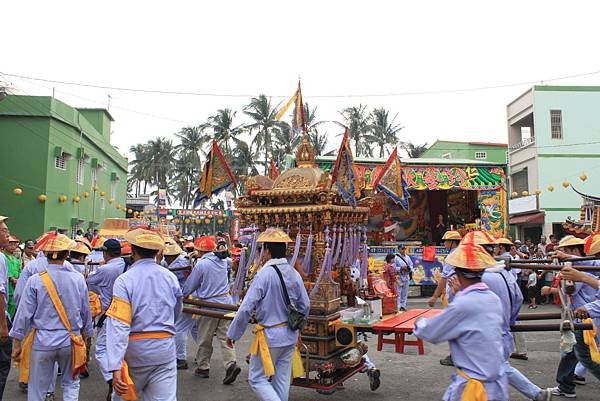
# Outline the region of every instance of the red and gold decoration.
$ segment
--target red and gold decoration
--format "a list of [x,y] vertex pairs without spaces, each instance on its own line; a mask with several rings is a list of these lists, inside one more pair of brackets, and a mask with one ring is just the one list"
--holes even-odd
[[[348,129],[346,129],[341,143],[336,161],[334,165],[332,176],[332,184],[335,183],[338,191],[341,195],[343,199],[353,207],[356,207],[357,190],[360,196],[358,184],[355,177],[353,166],[353,159],[349,139],[349,134]],[[306,140],[306,135],[304,139]]]
[[373,188],[377,191],[383,193],[395,203],[400,205],[407,211],[409,207],[409,201],[410,195],[406,187],[406,183],[404,179],[401,164],[397,152],[397,148],[395,148],[380,173],[375,179],[373,183]]
[[237,188],[237,182],[216,141],[213,140],[211,149],[208,155],[202,171],[201,182],[194,201],[194,207],[196,207],[203,201],[231,186]]

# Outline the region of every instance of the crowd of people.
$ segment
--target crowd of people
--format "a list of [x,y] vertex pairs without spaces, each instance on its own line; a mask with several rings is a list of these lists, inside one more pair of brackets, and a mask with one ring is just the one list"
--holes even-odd
[[[281,229],[271,228],[259,234],[257,242],[263,246],[262,266],[254,275],[241,303],[231,297],[232,274],[243,249],[221,233],[190,239],[169,238],[144,227],[127,231],[124,243],[95,235],[70,237],[51,231],[34,241],[21,242],[10,234],[6,217],[0,216],[0,353],[0,389],[2,393],[13,361],[19,366],[19,384],[30,401],[54,400],[54,386],[59,374],[64,400],[79,400],[80,380],[88,377],[87,364],[93,356],[107,385],[107,400],[176,400],[177,371],[189,369],[187,351],[189,335],[197,342],[194,373],[198,378],[209,378],[216,370],[211,364],[214,336],[219,340],[223,365],[223,385],[232,384],[240,374],[236,345],[253,322],[254,336],[248,357],[248,384],[261,400],[287,401],[299,332],[309,312],[310,302],[300,271],[288,262],[290,237]],[[447,231],[442,237],[448,252],[436,291],[428,302],[432,307],[441,299],[445,311],[436,317],[417,320],[415,335],[432,343],[449,342],[451,355],[439,362],[457,368],[443,400],[507,401],[509,385],[531,400],[549,400],[554,396],[575,397],[576,383],[583,384],[588,373],[600,379],[600,356],[596,342],[587,331],[573,330],[571,341],[563,337],[556,388],[540,388],[510,364],[510,357],[527,358],[519,349],[519,337],[511,333],[524,299],[540,296],[562,298],[560,280],[575,281],[566,306],[582,321],[600,323],[600,281],[597,276],[576,270],[577,265],[596,266],[599,260],[578,260],[555,276],[542,268],[525,271],[513,270],[509,262],[518,258],[565,259],[587,255],[600,256],[600,234],[584,240],[568,236],[557,242],[553,237],[549,244],[523,244],[478,231],[467,233],[464,238],[456,231]],[[403,247],[386,258],[384,277],[397,293],[400,312],[404,311],[413,263]],[[201,316],[182,312],[185,297],[212,303],[209,314]],[[233,320],[224,319],[233,303],[240,304]],[[95,353],[89,356],[93,338]]]

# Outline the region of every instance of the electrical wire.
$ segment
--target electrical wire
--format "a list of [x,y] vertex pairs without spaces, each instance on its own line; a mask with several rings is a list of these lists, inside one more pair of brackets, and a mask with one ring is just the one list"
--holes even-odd
[[[328,95],[324,94],[310,95],[303,96],[306,98],[354,98],[377,97],[387,97],[442,94],[459,93],[498,89],[526,85],[540,84],[562,80],[576,78],[600,74],[600,70],[586,72],[539,80],[533,80],[492,85],[462,88],[398,92],[382,93],[346,94],[334,94]],[[167,95],[177,95],[211,97],[225,97],[229,98],[244,97],[253,97],[253,94],[234,94],[210,92],[202,92],[171,90],[148,89],[101,85],[92,83],[59,80],[15,74],[4,72],[0,72],[5,76],[57,84],[77,86],[108,90],[145,93]],[[266,95],[272,98],[288,98],[292,95]]]

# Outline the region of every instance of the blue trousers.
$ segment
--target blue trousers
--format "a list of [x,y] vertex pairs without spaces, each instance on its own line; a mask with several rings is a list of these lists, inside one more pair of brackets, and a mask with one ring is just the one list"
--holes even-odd
[[[141,367],[129,367],[129,373],[136,387],[138,401],[176,401],[177,381],[177,368],[176,361],[174,360],[166,364]],[[113,392],[113,401],[122,401],[121,397]]]
[[187,360],[187,346],[188,334],[191,332],[194,339],[197,340],[197,329],[196,325],[197,323],[197,319],[192,319],[192,315],[185,313],[181,313],[178,317],[176,324],[176,334],[175,338],[176,346],[177,360]]
[[572,351],[568,353],[562,353],[557,372],[556,379],[561,390],[568,393],[574,393],[575,391],[574,375],[576,366],[579,361],[587,371],[600,380],[600,364],[593,362],[591,358],[589,347],[584,343],[582,331],[575,331],[574,333],[577,341]]
[[397,303],[398,309],[402,308],[406,308],[408,296],[409,285],[409,281],[398,281],[398,296]]
[[522,394],[529,399],[535,399],[541,391],[541,388],[533,383],[518,370],[510,365],[508,361],[505,363],[506,367],[505,371],[508,378],[508,384],[514,388]]
[[106,326],[104,325],[97,330],[97,335],[95,353],[95,358],[98,362],[101,373],[105,381],[107,382],[112,379],[112,374],[108,370],[107,363],[108,363],[106,351]]
[[294,348],[294,344],[286,347],[269,347],[270,354],[275,368],[275,373],[270,383],[264,372],[262,361],[259,355],[252,355],[250,362],[248,382],[253,390],[262,401],[288,401],[289,391],[291,380],[292,359]]
[[74,380],[71,374],[72,369],[71,358],[71,346],[69,346],[49,351],[44,351],[32,349],[30,360],[30,377],[27,396],[27,401],[43,401],[47,392],[54,387],[53,384],[56,378],[56,374],[48,374],[55,371],[56,362],[63,373],[61,377],[61,385],[63,392],[63,401],[77,401],[79,398],[80,383],[78,375]]

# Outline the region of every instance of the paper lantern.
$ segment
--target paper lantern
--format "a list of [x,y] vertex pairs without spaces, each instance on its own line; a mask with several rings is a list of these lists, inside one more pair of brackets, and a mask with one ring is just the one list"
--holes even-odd
[[81,198],[79,196],[75,196],[74,198],[73,196],[73,202],[77,203],[80,202]]
[[46,201],[47,197],[45,194],[41,194],[38,196],[38,200],[40,203],[44,203]]
[[547,187],[547,190],[551,192],[553,192],[555,188],[551,185]]
[[191,222],[192,221],[188,218],[187,218],[184,220],[185,224],[190,224]]
[[535,193],[535,195],[539,196],[541,194],[541,190],[540,189],[536,189],[534,193]]
[[511,195],[512,198],[516,198],[518,195],[519,194],[515,191],[516,192],[512,192]]
[[130,215],[131,213],[132,215],[133,211],[132,209],[128,209],[127,211]]
[[13,190],[14,194],[18,196],[22,194],[23,190],[22,192],[22,189],[17,187],[18,188],[16,188]]
[[210,218],[205,218],[204,223],[208,225],[208,224],[212,223],[211,222]]
[[588,177],[587,176],[585,173],[581,173],[583,174],[579,176],[581,177],[579,177],[581,181],[586,181]]
[[105,195],[105,192],[104,191],[100,191],[99,195],[102,197],[106,196]]
[[112,204],[114,201],[113,197],[112,199],[111,197],[108,201],[109,204]]
[[90,192],[84,191],[86,192],[82,192],[84,193],[82,194],[84,198],[88,198],[90,194],[88,193]]
[[119,204],[117,204],[116,207],[117,210],[119,210],[123,207]]
[[522,196],[527,197],[525,196],[529,196],[529,192],[527,191],[523,191],[522,194]]
[[201,220],[199,219],[195,219],[194,222],[196,224],[201,224]]
[[565,188],[568,188],[570,185],[569,181],[565,180],[562,182],[562,186]]
[[180,223],[180,219],[176,218],[174,220],[173,218],[173,222],[174,224],[178,224]]
[[219,218],[217,221],[218,224],[221,225],[224,223],[223,219]]
[[60,195],[59,198],[59,202],[61,203],[65,203],[67,201],[68,197],[65,195]]

